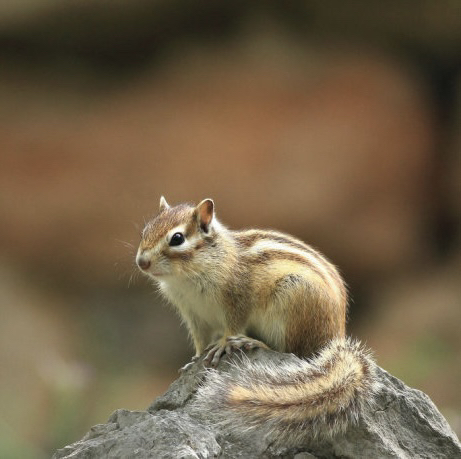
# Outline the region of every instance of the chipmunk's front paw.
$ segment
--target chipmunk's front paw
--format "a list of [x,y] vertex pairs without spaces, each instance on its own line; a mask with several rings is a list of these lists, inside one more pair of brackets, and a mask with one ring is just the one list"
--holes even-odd
[[250,338],[244,335],[238,335],[234,336],[229,336],[222,339],[204,350],[208,352],[204,360],[204,364],[208,366],[216,367],[223,354],[231,355],[236,350],[248,350],[256,348],[268,348],[263,342]]
[[216,367],[221,357],[226,351],[226,346],[225,341],[221,340],[211,345],[204,350],[207,352],[206,356],[204,359],[204,365],[207,366]]

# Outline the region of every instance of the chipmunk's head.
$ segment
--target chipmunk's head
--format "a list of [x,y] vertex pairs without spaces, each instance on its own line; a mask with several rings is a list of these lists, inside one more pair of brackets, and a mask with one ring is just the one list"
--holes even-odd
[[207,248],[215,244],[216,229],[219,224],[214,215],[214,202],[210,199],[205,199],[196,206],[182,204],[171,207],[162,195],[160,201],[159,214],[148,223],[142,233],[141,239],[136,258],[136,262],[141,271],[158,280],[165,276],[191,273],[197,270]]

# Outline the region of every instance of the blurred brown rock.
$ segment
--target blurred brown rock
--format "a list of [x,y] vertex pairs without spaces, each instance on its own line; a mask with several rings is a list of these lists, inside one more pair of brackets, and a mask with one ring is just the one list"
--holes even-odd
[[[325,251],[351,276],[363,279],[408,266],[425,258],[428,251],[424,238],[424,220],[432,205],[429,172],[433,164],[435,134],[425,89],[404,65],[384,55],[344,49],[339,52],[328,48],[307,53],[281,42],[268,58],[252,49],[257,38],[247,44],[222,52],[192,53],[165,67],[163,71],[97,100],[82,94],[79,107],[60,99],[62,95],[48,86],[46,100],[32,94],[35,86],[27,81],[24,95],[12,92],[16,83],[2,81],[8,109],[3,111],[2,155],[0,173],[3,191],[0,200],[1,212],[9,217],[0,230],[1,251],[25,264],[39,264],[45,269],[52,269],[55,275],[79,276],[80,281],[117,282],[113,266],[119,259],[126,268],[131,265],[130,255],[117,240],[138,243],[133,221],[142,227],[144,218],[156,212],[159,194],[164,194],[173,202],[213,197],[222,220],[233,227],[273,227],[296,234]],[[267,47],[272,45],[267,36],[259,37]]]

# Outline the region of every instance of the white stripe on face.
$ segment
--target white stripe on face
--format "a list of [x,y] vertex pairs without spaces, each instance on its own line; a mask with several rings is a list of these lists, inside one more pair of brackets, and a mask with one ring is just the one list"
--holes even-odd
[[166,237],[167,245],[175,233],[181,233],[185,238],[183,243],[179,245],[175,246],[169,246],[169,250],[180,252],[189,250],[194,247],[196,243],[200,240],[200,235],[196,233],[187,239],[185,235],[186,225],[178,225],[167,233]]

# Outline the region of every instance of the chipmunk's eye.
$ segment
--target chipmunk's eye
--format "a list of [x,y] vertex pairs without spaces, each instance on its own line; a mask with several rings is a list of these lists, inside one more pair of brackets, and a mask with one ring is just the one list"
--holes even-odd
[[176,246],[181,245],[184,241],[185,239],[183,234],[179,232],[175,233],[174,233],[170,240],[169,245],[172,246]]

